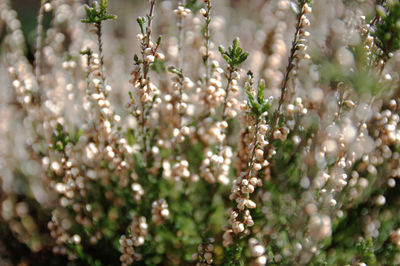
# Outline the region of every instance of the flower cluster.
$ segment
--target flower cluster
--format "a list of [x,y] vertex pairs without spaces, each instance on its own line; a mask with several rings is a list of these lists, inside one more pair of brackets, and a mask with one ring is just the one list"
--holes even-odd
[[140,260],[142,256],[134,251],[134,247],[138,247],[144,244],[148,229],[148,225],[145,217],[141,217],[135,216],[132,221],[131,225],[129,227],[130,232],[129,236],[122,235],[119,241],[120,246],[120,250],[122,254],[120,258],[122,265],[131,265],[135,261]]
[[82,1],[62,0],[44,0],[40,3],[34,32],[23,12],[18,15],[19,1],[0,0],[0,81],[4,88],[0,92],[0,263],[4,266],[33,264],[48,265],[133,265],[294,265],[396,265],[400,263],[399,177],[400,173],[400,102],[398,90],[400,67],[399,33],[400,5],[398,1],[293,0],[255,1],[155,1],[96,0],[84,5]]
[[195,261],[197,261],[196,266],[203,266],[212,265],[214,261],[213,260],[214,245],[213,244],[215,240],[213,239],[208,239],[209,244],[200,244],[198,247],[197,252],[192,255],[192,259]]

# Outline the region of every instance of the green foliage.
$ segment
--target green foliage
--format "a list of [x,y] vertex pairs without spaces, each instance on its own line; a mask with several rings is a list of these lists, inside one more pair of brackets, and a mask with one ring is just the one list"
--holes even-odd
[[114,20],[118,17],[117,16],[110,14],[107,13],[108,1],[109,0],[100,0],[100,2],[94,1],[96,2],[93,2],[92,6],[85,6],[86,18],[81,20],[81,22],[89,24],[99,24],[103,21],[108,20]]
[[257,94],[256,99],[252,94],[250,85],[246,86],[246,91],[248,103],[249,106],[252,111],[252,115],[259,117],[270,109],[271,105],[270,101],[265,99],[264,98],[265,83],[264,80],[260,80],[260,81],[257,88]]
[[388,244],[384,246],[382,254],[383,256],[383,261],[389,265],[395,265],[396,259],[400,251],[399,247],[397,246],[389,240],[390,242],[386,243]]
[[151,66],[152,70],[154,70],[157,74],[161,74],[164,70],[165,72],[165,61],[157,58],[155,58],[155,60]]
[[224,265],[233,266],[244,266],[244,264],[242,256],[243,246],[242,246],[238,243],[236,243],[236,244],[227,248],[226,249],[226,258],[227,258],[224,264]]
[[146,25],[145,27],[146,22],[146,18],[142,17],[138,17],[137,20],[137,22],[139,25],[140,30],[143,35],[145,34],[146,30],[145,31]]
[[95,266],[101,266],[102,264],[100,260],[96,260],[91,257],[91,256],[84,252],[82,245],[78,244],[79,245],[70,244],[70,248],[75,251],[78,256],[78,258],[88,264],[86,265]]
[[386,57],[391,53],[397,51],[400,47],[400,3],[396,2],[390,6],[388,14],[382,14],[381,21],[376,26],[376,30],[373,34],[376,38],[376,43],[378,47],[382,50],[383,54],[382,56]]
[[90,48],[88,48],[79,52],[81,53],[79,54],[84,55],[91,56],[93,52],[92,51]]
[[183,78],[183,75],[182,70],[179,69],[173,66],[169,66],[171,67],[168,67],[168,71],[173,74],[176,74],[178,77]]
[[58,151],[64,151],[65,148],[69,143],[76,144],[81,136],[83,132],[82,130],[79,130],[75,132],[65,132],[64,128],[62,124],[58,123],[56,129],[53,134],[52,136],[54,145],[53,146],[54,149]]
[[190,9],[193,13],[195,13],[203,7],[204,7],[204,5],[203,1],[199,0],[190,0],[186,2],[185,7],[186,8]]
[[357,254],[361,262],[364,262],[368,264],[372,264],[376,263],[376,259],[374,254],[374,250],[373,243],[372,239],[369,239],[365,240],[361,240],[357,245]]
[[235,38],[232,45],[226,50],[223,46],[219,46],[219,50],[221,54],[224,59],[229,65],[231,69],[233,71],[237,69],[239,65],[245,61],[249,55],[248,52],[245,52],[239,47],[240,43],[238,38]]
[[[376,72],[372,71],[372,66],[368,66],[358,55],[354,58],[361,60],[355,62],[356,67],[355,67],[350,71],[342,66],[337,62],[328,57],[321,56],[319,59],[317,55],[314,58],[316,62],[320,65],[321,80],[322,84],[331,85],[342,83],[355,91],[359,95],[367,94],[374,95],[385,91],[388,86],[381,82]],[[354,52],[358,54],[362,48],[356,49],[355,47]]]

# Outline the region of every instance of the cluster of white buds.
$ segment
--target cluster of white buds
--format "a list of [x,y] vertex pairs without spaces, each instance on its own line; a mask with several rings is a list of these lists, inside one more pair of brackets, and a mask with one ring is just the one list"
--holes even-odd
[[218,61],[214,60],[211,65],[213,70],[214,70],[211,74],[211,78],[210,78],[208,83],[208,87],[205,88],[204,96],[202,97],[204,101],[206,104],[205,108],[216,107],[220,105],[223,101],[225,97],[226,93],[222,83],[222,73],[224,73],[223,69],[219,67],[219,65]]
[[191,128],[186,126],[183,126],[183,127],[179,129],[180,128],[174,128],[172,133],[173,135],[173,140],[175,140],[179,143],[182,143],[185,139],[185,137],[190,135],[191,131]]
[[400,119],[399,115],[394,111],[389,110],[387,109],[375,115],[375,119],[378,120],[377,123],[381,128],[380,132],[380,136],[377,135],[376,137],[379,137],[381,141],[380,146],[389,146],[393,144],[399,144],[400,142],[400,131],[398,127],[398,122],[399,124]]
[[289,115],[293,115],[302,114],[304,115],[308,113],[308,109],[304,106],[303,101],[304,100],[300,97],[296,97],[293,103],[289,104],[286,106],[286,110]]
[[190,172],[188,168],[189,166],[189,164],[187,160],[180,160],[173,165],[171,175],[174,181],[178,181],[182,178],[184,179],[188,179],[190,176]]
[[216,122],[214,128],[213,126],[210,130],[211,135],[216,139],[216,141],[221,143],[225,140],[226,136],[225,132],[228,126],[228,123],[225,121],[218,121],[220,122]]
[[195,261],[197,261],[196,266],[203,266],[212,265],[213,263],[213,259],[214,245],[213,246],[214,240],[215,239],[211,238],[209,239],[208,240],[209,244],[200,244],[198,247],[198,248],[197,252],[192,255],[192,259]]
[[[140,100],[140,102],[144,105],[149,103],[153,101],[154,96],[159,94],[159,90],[158,89],[153,83],[143,79],[137,80],[131,79],[131,81],[133,85],[136,90],[136,94]],[[136,115],[141,115],[141,111],[137,109],[136,111]],[[136,102],[132,102],[133,105]]]
[[162,198],[158,200],[153,202],[152,205],[152,220],[156,225],[160,226],[165,220],[169,215],[168,204],[166,200]]
[[[243,211],[243,216],[241,221],[238,220],[239,212],[232,209],[229,210],[230,215],[229,222],[232,226],[232,229],[233,233],[238,234],[244,232],[249,235],[250,231],[245,229],[245,225],[246,226],[250,227],[254,225],[254,222],[250,213],[249,209],[255,208],[256,204],[251,200],[250,199],[246,199],[241,202],[242,205],[243,203],[242,210],[239,211]],[[244,207],[250,208],[245,210],[244,210]]]
[[[155,60],[157,58],[161,60],[165,59],[165,55],[158,51],[159,45],[154,45],[154,43],[150,40],[150,36],[140,33],[136,36],[141,45],[142,52],[143,58],[143,62],[135,64],[131,72],[132,79],[130,81],[135,89],[134,92],[135,99],[139,99],[138,102],[140,102],[140,109],[137,105],[138,103],[133,99],[131,99],[131,104],[134,108],[135,116],[137,117],[142,116],[140,123],[145,125],[145,120],[144,113],[146,108],[153,100],[155,96],[159,95],[159,91],[157,87],[148,79],[147,74],[149,70],[149,67]],[[155,103],[159,103],[160,99],[159,101]]]
[[303,6],[303,10],[302,11],[303,15],[301,17],[301,25],[302,27],[306,27],[310,26],[310,22],[307,17],[307,15],[310,15],[312,11],[312,8],[307,4],[309,3],[305,3]]
[[250,238],[249,241],[248,240],[251,256],[256,258],[252,263],[253,266],[261,266],[266,265],[267,261],[267,256],[265,255],[265,251],[266,251],[263,245],[260,244],[258,240],[254,238]]
[[[84,104],[84,108],[89,111],[91,106],[98,110],[98,113],[92,115],[92,119],[95,125],[96,134],[95,141],[90,143],[85,149],[87,158],[89,164],[99,159],[99,155],[110,163],[110,167],[119,171],[128,168],[127,162],[122,159],[118,150],[115,149],[118,139],[118,133],[115,129],[115,123],[121,122],[121,117],[115,113],[108,98],[108,95],[112,90],[111,86],[105,84],[104,74],[102,72],[101,60],[98,54],[94,53],[88,56],[88,65],[89,69],[87,99],[90,104]],[[88,128],[92,128],[94,126],[89,121]],[[105,152],[98,152],[104,149],[105,149]],[[105,146],[107,142],[108,146]]]
[[347,184],[347,179],[348,177],[346,173],[333,173],[331,177],[333,187],[334,187],[336,191],[341,191]]
[[308,43],[307,37],[309,37],[310,33],[303,28],[305,28],[310,26],[310,22],[307,16],[311,14],[312,10],[312,8],[306,3],[305,3],[302,10],[302,14],[300,18],[299,38],[296,45],[297,49],[297,51],[296,56],[299,58],[308,60],[312,57],[307,53]]
[[140,201],[142,196],[144,195],[144,191],[142,187],[139,183],[132,183],[131,188],[133,192],[133,196],[135,201],[138,202]]
[[224,103],[226,106],[224,115],[227,117],[233,118],[237,116],[238,111],[240,108],[240,104],[238,100],[238,96],[240,89],[238,85],[238,81],[240,80],[240,75],[237,71],[233,71],[232,74],[231,81],[229,85],[229,90],[228,94],[226,98],[226,103]]
[[308,226],[308,230],[311,238],[314,242],[318,242],[330,236],[332,232],[332,228],[331,219],[328,215],[325,215],[315,214],[311,216]]
[[85,149],[85,154],[88,161],[94,160],[99,153],[99,150],[96,144],[92,142],[88,143]]
[[[92,94],[91,97],[92,101],[95,102],[101,111],[103,115],[104,115],[107,117],[111,117],[113,113],[112,108],[111,110],[110,102],[107,100],[105,95],[104,92],[99,91]],[[96,88],[100,87],[99,82],[101,81],[98,79],[94,79],[92,82],[93,87]],[[104,129],[108,134],[110,133],[109,129],[110,128],[105,125],[103,125]]]
[[171,113],[175,113],[175,127],[172,132],[173,136],[173,141],[178,143],[182,143],[185,139],[185,138],[191,134],[191,128],[187,126],[182,126],[182,121],[187,113],[189,104],[188,103],[189,96],[186,92],[192,88],[193,88],[194,84],[188,77],[176,76],[171,80],[173,81],[172,86],[173,91],[171,93],[164,96],[164,99],[167,105],[166,106],[167,110],[172,111]]
[[200,177],[204,178],[205,181],[213,184],[217,182],[221,184],[225,185],[229,183],[229,172],[231,161],[233,155],[231,147],[225,145],[219,155],[214,153],[209,149],[206,150],[205,158],[202,162],[200,169]]
[[259,123],[254,123],[254,118],[249,116],[246,122],[250,125],[248,128],[253,138],[248,151],[248,167],[245,172],[242,172],[240,176],[233,181],[231,192],[229,199],[236,201],[236,208],[229,210],[229,220],[230,228],[226,229],[223,237],[224,247],[233,244],[233,234],[239,235],[243,233],[246,235],[250,234],[250,230],[245,227],[250,227],[254,225],[254,222],[251,215],[250,210],[256,208],[256,203],[250,199],[250,195],[254,192],[256,187],[262,185],[262,180],[258,178],[258,171],[263,169],[268,169],[269,162],[264,159],[264,148],[269,142],[265,139],[266,135],[269,130],[269,126],[267,124]]
[[119,241],[120,247],[120,251],[122,254],[120,257],[121,264],[125,266],[126,265],[131,265],[135,261],[141,260],[142,255],[135,252],[134,247],[137,247],[143,245],[145,241],[145,237],[147,236],[148,225],[145,217],[141,216],[142,217],[134,216],[131,224],[129,227],[130,231],[130,235],[128,237],[124,235],[121,236]]
[[363,40],[363,44],[367,55],[371,60],[372,53],[372,49],[374,46],[374,38],[370,33],[371,25],[367,23],[366,22],[366,17],[364,16],[362,16],[360,17],[361,21],[360,25],[358,25],[358,29],[360,33]]
[[[219,121],[215,123],[213,123],[207,130],[206,126],[202,126],[199,130],[199,134],[203,142],[209,145],[217,143],[223,143],[226,137],[225,130],[228,126],[228,123],[225,121]],[[211,122],[207,119],[205,119],[204,123]]]
[[122,254],[120,257],[121,265],[123,266],[127,266],[133,264],[134,261],[138,261],[142,258],[141,254],[136,253],[133,247],[133,241],[130,239],[125,237],[125,235],[122,235],[119,241],[120,245],[120,251]]
[[[181,78],[177,76],[176,76],[171,80],[173,81],[172,85],[173,91],[174,94],[179,97],[182,89],[182,93],[187,90],[192,89],[194,85],[193,81],[188,77],[183,77]],[[181,112],[185,112],[186,110],[185,106],[181,106],[183,107],[177,109]],[[186,95],[182,95],[181,94],[181,98],[184,96],[187,98],[189,97]],[[182,101],[183,99],[179,99]]]
[[280,127],[276,129],[273,133],[273,138],[275,139],[279,139],[283,141],[286,140],[287,136],[289,133],[290,132],[288,128],[284,126],[285,127]]
[[102,75],[101,64],[101,59],[100,59],[98,54],[93,52],[89,58],[90,59],[87,63],[89,68],[88,69],[90,77],[91,86],[92,92],[91,90],[92,93],[96,92],[100,93],[101,92],[105,93],[105,84],[103,84],[102,79],[103,73]]
[[248,173],[244,173],[241,176],[233,181],[232,192],[230,195],[230,200],[235,200],[237,204],[237,209],[229,209],[229,220],[230,228],[226,228],[223,238],[223,242],[224,246],[228,246],[233,244],[233,234],[238,234],[243,233],[247,235],[251,232],[246,227],[254,226],[254,222],[250,213],[250,209],[256,208],[256,203],[250,199],[249,199],[248,195],[252,193],[257,185],[261,185],[261,180],[253,176],[250,180],[247,179]]
[[187,8],[186,9],[183,5],[179,5],[174,11],[175,14],[180,17],[186,17],[191,14],[191,10]]
[[70,236],[66,229],[61,226],[58,217],[58,212],[59,211],[55,210],[52,215],[52,220],[48,222],[47,226],[50,231],[50,234],[53,239],[55,239],[55,244],[52,250],[53,254],[60,254],[64,255],[67,254],[67,250],[66,245],[67,242],[70,238]]
[[0,4],[0,22],[7,27],[8,35],[4,40],[10,48],[17,48],[7,54],[8,71],[11,77],[17,79],[13,81],[13,87],[17,81],[20,86],[15,90],[18,102],[27,104],[31,102],[31,97],[28,97],[28,94],[37,90],[35,78],[32,72],[32,69],[27,59],[23,55],[22,47],[24,47],[24,36],[21,28],[21,24],[18,19],[17,12],[14,11],[8,1],[1,1]]
[[[241,140],[236,155],[235,167],[237,172],[240,173],[246,171],[248,168],[248,163],[250,160],[251,154],[250,149],[249,147],[254,144],[252,144],[254,140],[254,137],[249,130],[243,130],[241,134]],[[250,112],[249,108],[246,101],[244,101],[241,105],[242,112],[241,113],[240,121],[242,126],[246,127],[250,124],[254,123],[254,122],[251,118],[245,111]]]
[[224,232],[225,231],[223,235],[223,241],[222,243],[224,247],[226,247],[231,246],[234,242],[234,235],[233,230],[229,227],[228,228],[227,226],[223,227]]
[[[141,43],[143,51],[144,57],[146,63],[152,63],[156,60],[154,59],[157,58],[161,60],[165,60],[165,55],[161,52],[158,51],[158,45],[154,45],[154,44],[150,39],[147,45],[147,37],[140,33],[137,36],[138,41]],[[140,72],[140,67],[139,65],[135,65],[133,71],[132,69],[131,76],[132,74],[135,78],[135,75]]]
[[60,204],[65,207],[71,204],[71,201],[74,197],[76,192],[82,192],[85,188],[85,179],[81,176],[78,168],[74,167],[70,160],[66,161],[65,157],[61,157],[60,164],[58,161],[54,161],[49,164],[51,171],[58,175],[63,175],[64,177],[62,181],[57,183],[52,183],[54,190],[61,196],[60,200]]
[[269,162],[265,159],[264,149],[269,143],[267,139],[266,138],[267,133],[271,130],[268,124],[264,124],[262,123],[258,125],[256,125],[257,129],[251,128],[250,132],[254,132],[255,129],[256,131],[256,140],[252,140],[254,141],[249,146],[250,149],[253,149],[250,159],[250,165],[251,167],[251,163],[253,168],[256,172],[252,172],[252,174],[256,174],[257,170],[258,171],[269,166]]

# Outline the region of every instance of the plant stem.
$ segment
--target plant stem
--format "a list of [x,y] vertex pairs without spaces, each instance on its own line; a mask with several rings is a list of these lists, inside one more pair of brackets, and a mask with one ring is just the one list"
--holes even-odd
[[273,134],[278,124],[282,106],[285,101],[285,97],[288,89],[287,87],[290,76],[290,74],[294,67],[293,62],[296,59],[297,43],[299,36],[299,32],[301,28],[301,18],[304,13],[303,8],[306,2],[302,2],[301,9],[297,17],[296,29],[294,34],[294,38],[292,42],[292,45],[288,59],[288,64],[286,68],[286,72],[281,88],[281,94],[279,100],[278,106],[274,114],[272,125],[268,139],[268,143],[265,149],[264,157],[268,156],[270,150],[272,146],[272,142],[274,137]]
[[[104,87],[105,87],[105,82],[104,65],[104,61],[103,48],[102,37],[102,26],[101,22],[100,22],[95,25],[97,30],[97,39],[99,52],[100,64],[100,69],[102,82]],[[106,93],[105,91],[104,89],[104,93]]]
[[209,62],[209,56],[210,36],[210,31],[209,27],[211,20],[210,16],[211,14],[211,8],[212,8],[211,4],[211,0],[207,0],[207,7],[206,20],[204,36],[205,40],[204,46],[205,44],[206,52],[204,58],[205,72],[206,76],[205,81],[205,88],[206,90],[209,84],[210,75]]
[[[142,48],[143,70],[143,77],[144,83],[140,80],[141,85],[140,86],[142,90],[146,86],[150,86],[150,82],[148,79],[149,68],[150,66],[148,61],[146,59],[144,50],[150,47],[151,35],[151,25],[153,16],[154,8],[156,0],[152,0],[150,4],[150,10],[148,15],[147,16],[146,36],[144,37],[146,38],[144,47],[142,44]],[[143,142],[143,146],[144,154],[145,154],[144,159],[146,158],[147,150],[147,145],[146,126],[146,122],[145,113],[147,112],[145,103],[142,103],[141,122],[141,130]]]
[[44,9],[43,7],[44,1],[41,1],[41,5],[40,5],[38,17],[37,22],[36,42],[35,61],[35,74],[37,81],[39,87],[40,87],[41,81],[41,71],[42,47],[43,27]]
[[285,97],[288,90],[287,85],[289,80],[290,74],[294,67],[293,62],[296,58],[297,44],[299,33],[301,26],[301,17],[303,14],[301,11],[298,16],[296,27],[296,29],[292,43],[292,45],[290,53],[288,60],[288,64],[286,68],[286,72],[281,89],[281,93],[278,105],[276,112],[275,110],[274,118],[271,130],[272,130],[269,138],[269,142],[273,140],[273,132],[278,124],[279,122],[279,114],[280,116],[282,106],[285,100]]
[[[178,68],[181,69],[183,68],[183,63],[184,55],[183,42],[185,37],[184,36],[184,20],[183,16],[179,16],[178,27],[178,60],[177,65],[178,63]],[[179,2],[179,6],[184,6],[184,1]]]

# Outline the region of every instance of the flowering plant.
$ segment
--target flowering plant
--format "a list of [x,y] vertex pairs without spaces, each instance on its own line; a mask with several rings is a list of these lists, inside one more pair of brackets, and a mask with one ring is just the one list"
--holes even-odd
[[34,43],[25,40],[24,26],[9,0],[0,0],[0,76],[3,86],[0,109],[0,265],[132,265],[362,265],[371,264],[394,265],[400,263],[399,175],[400,130],[399,121],[400,3],[396,0],[347,1],[343,0],[214,1],[210,0],[124,2],[128,11],[147,9],[136,20],[136,32],[117,1],[91,1],[89,6],[75,0],[41,0]]

